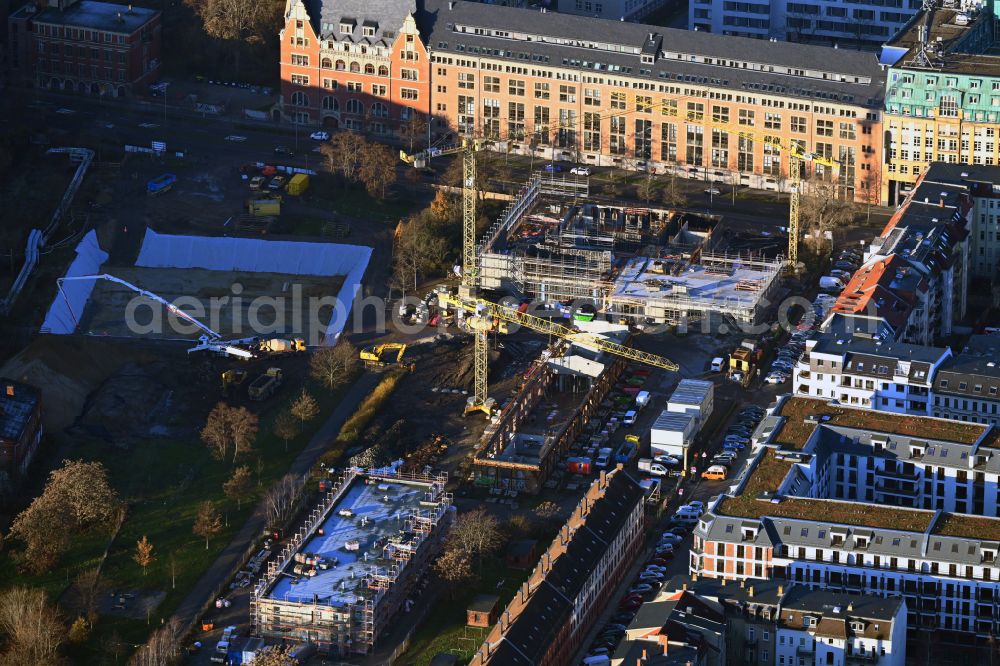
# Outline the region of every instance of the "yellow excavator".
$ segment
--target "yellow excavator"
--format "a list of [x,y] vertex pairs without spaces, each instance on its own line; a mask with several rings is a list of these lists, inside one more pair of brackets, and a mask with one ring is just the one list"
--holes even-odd
[[222,390],[223,396],[228,397],[233,390],[241,385],[247,377],[247,371],[243,369],[229,369],[221,373]]
[[366,368],[376,368],[402,364],[407,345],[399,343],[386,343],[362,349],[359,354],[360,359],[364,362]]

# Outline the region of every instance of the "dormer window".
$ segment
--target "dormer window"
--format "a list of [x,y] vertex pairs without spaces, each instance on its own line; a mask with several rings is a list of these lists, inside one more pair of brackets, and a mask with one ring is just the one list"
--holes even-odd
[[362,32],[363,36],[368,37],[374,37],[376,33],[377,29],[377,24],[370,22],[366,22],[362,27]]
[[859,621],[852,621],[851,624],[851,629],[858,633],[862,633],[865,627],[864,623]]
[[803,627],[816,627],[817,623],[817,619],[815,616],[807,615],[803,617]]
[[645,54],[641,56],[641,62],[644,64],[653,64],[655,59],[653,55],[652,55]]
[[354,23],[349,21],[341,21],[339,25],[340,33],[347,35],[353,34],[354,27]]

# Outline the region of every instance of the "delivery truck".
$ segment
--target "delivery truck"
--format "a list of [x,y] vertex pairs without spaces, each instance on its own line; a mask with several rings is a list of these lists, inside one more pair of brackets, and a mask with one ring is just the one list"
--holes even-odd
[[309,175],[300,173],[292,176],[285,187],[286,192],[290,195],[295,196],[300,196],[309,188]]

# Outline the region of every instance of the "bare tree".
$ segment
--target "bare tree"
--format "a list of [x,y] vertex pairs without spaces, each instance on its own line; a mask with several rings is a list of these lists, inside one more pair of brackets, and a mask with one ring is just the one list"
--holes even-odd
[[[274,12],[274,3],[260,2],[256,0],[185,0],[185,3],[192,7],[201,19],[206,33],[210,36],[220,40],[242,44],[260,44],[268,37],[277,32],[280,15]],[[232,49],[237,71],[239,67],[240,48]]]
[[408,152],[413,155],[416,144],[426,137],[428,125],[426,121],[420,113],[412,112],[410,118],[400,126],[400,131],[401,137],[408,145]]
[[433,565],[433,569],[442,581],[446,583],[453,599],[457,590],[467,586],[475,580],[476,576],[472,564],[470,556],[459,549],[448,546],[436,559]]
[[219,460],[225,459],[231,451],[234,464],[240,455],[244,455],[250,452],[258,431],[258,417],[244,407],[232,407],[221,401],[209,414],[205,425],[201,432],[201,438],[209,447],[214,457]]
[[459,515],[450,529],[448,539],[450,546],[457,549],[471,558],[477,559],[495,552],[504,541],[504,536],[500,529],[499,520],[485,509],[480,508]]
[[200,504],[193,528],[193,533],[198,536],[205,538],[205,549],[208,550],[210,537],[220,533],[223,527],[221,517],[218,511],[210,500],[206,500]]
[[69,545],[72,536],[88,529],[99,529],[115,524],[114,520],[121,507],[117,494],[109,484],[106,471],[101,463],[65,460],[63,467],[51,472],[43,493],[15,518],[10,531],[11,535],[26,545],[22,560],[29,570],[39,573],[49,570]]
[[269,489],[265,496],[265,505],[269,524],[278,525],[288,519],[293,508],[301,486],[300,478],[290,473],[284,476]]
[[273,429],[273,433],[284,441],[285,447],[285,451],[287,454],[289,442],[299,436],[301,432],[301,424],[289,411],[282,411],[275,419]]
[[250,467],[244,465],[237,468],[234,472],[232,477],[223,484],[223,491],[227,498],[237,501],[238,509],[240,509],[242,500],[248,498],[252,492],[253,484]]
[[363,151],[362,160],[358,172],[358,177],[365,187],[368,194],[381,200],[386,198],[387,190],[396,180],[396,169],[397,157],[389,147],[383,144],[367,142]]
[[638,186],[637,191],[641,199],[648,205],[655,196],[659,188],[658,183],[653,179],[651,171],[647,171],[646,176],[640,182]]
[[448,253],[448,244],[446,239],[441,237],[424,214],[411,219],[403,226],[396,245],[394,256],[394,269],[397,285],[404,291],[417,288],[421,277],[442,266]]
[[147,643],[141,646],[133,655],[129,661],[129,666],[167,666],[174,663],[179,654],[179,644],[182,628],[179,621],[175,618],[171,618],[168,622],[153,632]]
[[301,393],[292,405],[290,410],[292,415],[299,419],[302,423],[314,419],[319,413],[319,407],[316,401],[304,387]]
[[154,547],[145,534],[137,541],[136,550],[133,556],[133,560],[142,568],[144,577],[146,575],[148,567],[156,559],[153,553]]
[[679,186],[678,175],[672,170],[668,170],[663,179],[663,187],[660,191],[660,199],[663,204],[668,207],[676,207],[684,204],[686,200]]
[[0,658],[0,662],[17,666],[60,664],[65,662],[60,653],[66,632],[66,628],[57,610],[49,604],[44,591],[40,589],[17,586],[0,593],[0,631],[6,638],[6,648]]
[[367,142],[360,134],[350,131],[342,131],[333,135],[330,141],[321,145],[320,150],[326,160],[327,166],[331,172],[340,173],[349,182],[356,181]]
[[803,193],[800,197],[800,225],[803,230],[808,230],[812,237],[822,244],[824,232],[831,231],[838,227],[849,224],[853,221],[856,211],[854,203],[838,197],[838,183],[821,180],[813,180],[804,184]]
[[345,384],[352,376],[357,369],[359,362],[359,352],[352,344],[342,338],[334,347],[324,347],[314,352],[310,359],[310,376],[319,381],[327,388],[333,390]]

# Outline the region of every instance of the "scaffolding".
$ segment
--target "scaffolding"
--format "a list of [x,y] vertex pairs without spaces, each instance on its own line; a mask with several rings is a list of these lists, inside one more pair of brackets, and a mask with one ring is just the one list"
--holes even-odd
[[[393,468],[374,470],[349,469],[339,477],[275,559],[253,589],[251,601],[251,633],[258,636],[312,642],[324,651],[342,656],[369,653],[374,647],[382,630],[402,604],[407,594],[407,583],[418,577],[411,572],[422,568],[439,545],[443,531],[442,523],[449,518],[452,495],[444,491],[447,481],[447,474],[406,473]],[[308,573],[304,567],[338,567],[337,557],[319,556],[304,552],[305,544],[315,535],[324,536],[323,526],[335,510],[337,516],[374,529],[377,520],[397,531],[382,538],[373,533],[375,551],[365,549],[354,562],[343,567],[334,588],[320,593],[292,593],[276,594],[276,584],[286,577],[293,584],[305,576],[322,574]],[[378,518],[363,514],[356,517],[349,506],[338,508],[351,486],[363,482],[369,489],[354,492],[353,498],[367,497],[356,493],[371,492],[389,501],[392,483],[404,487]],[[410,510],[397,511],[392,508],[407,497],[418,506]],[[413,498],[413,484],[424,485],[423,493]],[[355,544],[355,550],[362,550],[362,544]]]

